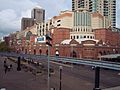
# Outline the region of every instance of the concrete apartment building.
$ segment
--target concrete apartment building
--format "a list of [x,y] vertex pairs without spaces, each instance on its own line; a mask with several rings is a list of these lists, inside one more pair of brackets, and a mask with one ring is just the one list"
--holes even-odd
[[35,19],[36,23],[41,23],[45,21],[45,10],[40,7],[41,6],[36,6],[36,7],[32,9],[31,14],[31,18]]
[[72,11],[78,11],[76,10],[84,9],[90,12],[98,12],[102,15],[106,17],[111,20],[111,26],[114,27],[116,26],[116,0],[72,0]]
[[35,24],[35,20],[32,18],[27,18],[23,17],[21,21],[21,31],[25,30],[25,29],[34,25]]
[[21,20],[21,31],[27,29],[25,28],[30,27],[37,23],[43,23],[45,20],[45,10],[38,6],[36,6],[36,7],[32,9],[31,14],[31,18],[27,18],[23,17]]

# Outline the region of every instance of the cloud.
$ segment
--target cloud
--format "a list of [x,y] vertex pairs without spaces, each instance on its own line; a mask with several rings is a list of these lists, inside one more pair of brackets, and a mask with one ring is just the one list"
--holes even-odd
[[71,9],[71,0],[37,0],[37,1],[39,4],[41,6],[45,9],[46,13],[46,18],[51,17],[52,17],[59,14],[60,11]]
[[16,0],[9,0],[11,1],[5,0],[0,0],[0,5],[1,3],[0,8],[0,37],[2,37],[4,35],[8,35],[10,33],[20,30],[20,26],[21,28],[20,24],[21,24],[20,22],[22,17],[31,17],[31,14],[30,16],[32,8],[39,5],[40,6],[44,8],[46,12],[46,18],[56,16],[54,15],[58,15],[61,10],[64,10],[69,8],[69,3],[68,5],[69,0],[51,0],[53,1],[49,0],[18,0],[20,1]]
[[5,35],[11,32],[12,29],[12,31],[16,31],[17,28],[18,30],[19,24],[19,20],[17,16],[17,15],[14,10],[10,9],[5,9],[7,10],[2,10],[0,13],[0,35],[4,36],[2,35],[6,34]]
[[[46,20],[48,17],[52,17],[59,14],[60,11],[67,10],[67,9],[71,10],[72,0],[9,0],[11,1],[5,0],[0,0],[0,37],[5,36],[3,35],[8,35],[10,33],[20,30],[21,25],[20,21],[22,17],[29,17],[31,16],[31,12],[32,8],[39,5],[40,6],[45,9],[46,16]],[[117,0],[117,27],[120,27],[120,0]]]
[[10,33],[17,31],[20,31],[21,24],[20,22],[22,17],[30,17],[31,9],[37,5],[37,3],[35,2],[30,1],[32,0],[18,0],[20,1],[16,0],[11,0],[9,3],[8,0],[0,0],[1,5],[0,6],[0,38],[4,36],[9,34]]

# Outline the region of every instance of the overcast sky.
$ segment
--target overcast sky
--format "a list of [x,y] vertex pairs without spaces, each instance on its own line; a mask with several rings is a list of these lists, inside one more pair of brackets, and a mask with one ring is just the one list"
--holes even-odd
[[[16,31],[20,31],[20,21],[22,17],[30,17],[31,13],[31,9],[36,6],[40,6],[45,9],[46,13],[46,19],[50,18],[56,15],[58,15],[61,10],[71,10],[71,6],[72,0],[0,0],[0,39],[3,36],[8,35],[8,34]],[[120,16],[120,0],[117,0],[117,27],[120,27],[120,18],[119,20]]]

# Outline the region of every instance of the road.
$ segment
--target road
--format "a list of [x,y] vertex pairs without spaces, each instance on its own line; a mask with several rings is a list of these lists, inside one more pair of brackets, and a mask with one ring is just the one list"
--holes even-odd
[[47,90],[47,80],[44,79],[44,76],[36,76],[34,75],[30,72],[23,71],[25,70],[23,68],[21,71],[17,71],[17,67],[16,63],[14,63],[9,60],[7,60],[7,64],[9,65],[12,64],[13,68],[11,71],[9,71],[5,74],[3,65],[4,59],[5,61],[4,57],[0,57],[0,89],[2,88],[6,88],[6,90]]
[[[91,66],[75,65],[64,64],[55,62],[50,61],[50,68],[51,66],[54,70],[54,72],[55,73],[51,74],[50,81],[50,87],[54,87],[56,89],[54,90],[59,90],[59,66],[63,66],[62,77],[62,90],[93,90],[94,86],[94,70],[92,70]],[[47,90],[47,81],[43,81],[46,80],[47,80],[47,74],[46,74],[43,76],[38,76],[36,77],[31,74],[32,73],[27,72],[23,72],[23,70],[19,72],[18,72],[15,70],[14,70],[11,72],[9,72],[5,75],[2,68],[0,70],[1,75],[0,84],[3,87],[0,87],[0,88],[5,87],[9,88],[7,89],[10,90]],[[109,70],[107,70],[101,69],[100,78],[100,88],[103,89],[118,86],[120,86],[120,76],[118,75],[119,71]],[[47,67],[47,60],[41,59],[37,60],[33,60],[41,63]],[[16,66],[13,62],[14,68],[16,68]],[[2,64],[0,65],[1,67],[2,65]],[[2,62],[3,64],[3,61]]]
[[[94,86],[94,76],[95,78],[94,74],[95,72],[96,71],[92,70],[91,66],[75,65],[69,65],[58,63],[51,62],[50,65],[53,69],[54,67],[55,72],[56,73],[52,75],[51,78],[51,87],[54,87],[58,90],[60,89],[58,89],[59,87],[59,66],[63,66],[62,79],[62,90],[92,90]],[[111,70],[109,70],[101,69],[100,74],[100,87],[101,89],[113,87],[118,86],[120,86],[120,76],[118,75],[119,71]],[[45,60],[42,61],[40,60],[38,61],[42,63],[46,66],[47,66],[47,61]]]

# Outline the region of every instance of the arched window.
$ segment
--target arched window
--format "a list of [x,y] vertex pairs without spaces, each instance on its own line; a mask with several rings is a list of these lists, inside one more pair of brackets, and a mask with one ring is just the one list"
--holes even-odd
[[79,36],[77,36],[77,39],[79,39]]
[[86,38],[86,36],[83,37]]
[[26,40],[30,40],[30,35],[31,37],[32,33],[31,31],[28,31],[26,35]]
[[75,35],[74,38],[75,40]]
[[92,39],[92,36],[89,37]]

